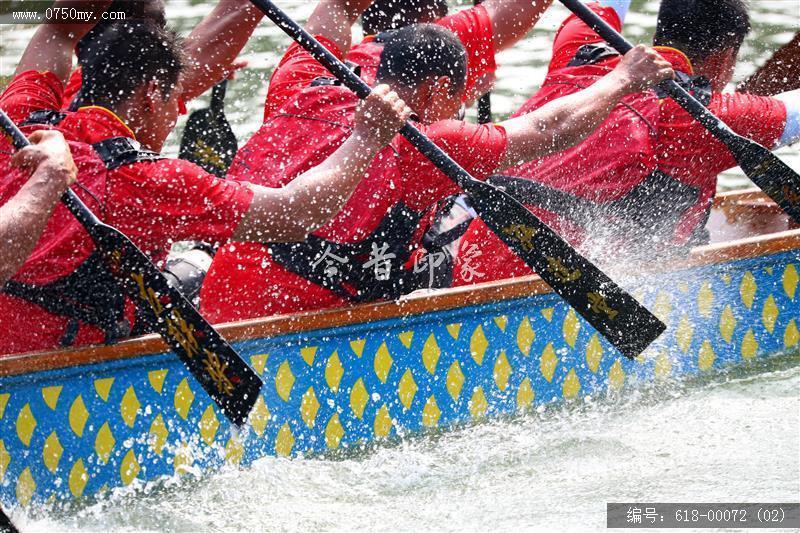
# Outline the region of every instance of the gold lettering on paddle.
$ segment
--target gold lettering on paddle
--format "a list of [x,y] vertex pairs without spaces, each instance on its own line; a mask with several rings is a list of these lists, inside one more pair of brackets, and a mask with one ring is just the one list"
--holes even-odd
[[222,362],[216,354],[206,349],[204,350],[205,358],[203,362],[208,374],[211,378],[219,391],[224,394],[229,395],[234,391],[234,386],[226,374],[228,363]]
[[200,346],[195,337],[194,332],[194,326],[187,323],[178,309],[172,309],[170,315],[165,318],[168,333],[184,350],[192,358],[199,354],[200,350]]
[[[201,347],[196,337],[194,325],[187,322],[177,308],[171,308],[167,316],[163,316],[164,308],[153,289],[145,285],[143,275],[133,272],[130,277],[137,283],[139,290],[139,296],[151,309],[155,314],[157,319],[164,319],[166,326],[167,334],[175,343],[181,347],[190,358],[201,355]],[[226,374],[228,363],[221,361],[218,355],[207,349],[202,349],[203,356],[202,364],[209,377],[220,392],[227,395],[233,393],[235,387]]]
[[204,162],[212,165],[218,168],[225,169],[225,163],[212,147],[205,143],[202,139],[198,139],[195,144],[194,155]]
[[524,250],[529,252],[534,249],[533,237],[538,233],[538,230],[529,226],[522,224],[512,224],[502,229],[502,233],[513,238],[519,242]]
[[121,265],[122,255],[120,250],[114,250],[111,254],[111,262],[110,267],[113,273],[117,273]]
[[619,312],[610,307],[605,297],[596,292],[586,293],[590,303],[590,308],[595,314],[604,313],[612,320],[616,318]]
[[548,264],[547,271],[551,273],[563,283],[567,283],[575,281],[581,278],[582,273],[580,269],[571,270],[564,265],[560,258],[552,257],[547,257]]
[[160,301],[159,301],[155,292],[152,288],[147,287],[144,282],[143,276],[139,273],[133,272],[130,277],[136,282],[139,288],[139,295],[142,300],[148,304],[156,316],[160,318],[163,311],[163,307]]

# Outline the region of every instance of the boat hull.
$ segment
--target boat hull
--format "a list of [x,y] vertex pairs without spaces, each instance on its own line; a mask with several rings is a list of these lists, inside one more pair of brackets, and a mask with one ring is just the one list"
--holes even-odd
[[0,499],[7,505],[80,498],[114,488],[191,471],[208,471],[230,464],[245,464],[268,455],[293,456],[346,448],[403,435],[523,411],[542,405],[591,395],[620,393],[639,383],[694,375],[796,349],[798,342],[800,259],[796,234],[756,256],[706,261],[644,276],[624,285],[669,326],[666,332],[637,360],[626,360],[539,281],[515,282],[500,291],[488,288],[457,292],[439,301],[437,310],[412,302],[371,307],[368,320],[336,311],[340,324],[328,327],[301,324],[269,335],[256,326],[241,326],[235,346],[264,378],[265,386],[246,427],[236,432],[174,355],[151,350],[158,340],[65,355],[61,367],[22,372],[25,364],[35,368],[41,358],[19,358],[0,362],[0,436]]

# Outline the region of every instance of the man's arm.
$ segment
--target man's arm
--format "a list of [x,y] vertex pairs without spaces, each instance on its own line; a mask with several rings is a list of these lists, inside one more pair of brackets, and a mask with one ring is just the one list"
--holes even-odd
[[301,175],[285,187],[277,189],[253,186],[255,194],[251,206],[231,238],[240,241],[275,242],[293,242],[305,239],[309,233],[325,224],[342,209],[365,174],[374,157],[391,141],[397,131],[411,115],[411,111],[400,98],[385,85],[380,85],[374,89],[370,97],[360,104],[355,117],[356,123],[353,133],[345,143],[321,164]]
[[494,47],[496,52],[511,47],[521,39],[531,30],[542,15],[552,3],[552,0],[485,0],[481,5],[485,8],[492,22]]
[[774,96],[775,100],[780,100],[786,106],[786,120],[783,133],[778,141],[776,148],[778,147],[791,145],[800,142],[800,89],[786,92]]
[[352,43],[352,27],[357,19],[371,4],[373,0],[320,0],[317,6],[305,25],[305,29],[312,35],[321,35],[335,43],[344,56],[348,53]]
[[188,63],[188,67],[182,79],[183,95],[186,100],[199,96],[229,73],[232,64],[247,42],[263,16],[262,12],[247,0],[220,0],[213,10],[195,28],[186,39],[185,46]]
[[73,2],[56,1],[53,7],[58,8],[59,4],[84,11],[90,11],[96,14],[97,19],[91,22],[78,24],[65,24],[53,23],[41,24],[28,44],[17,66],[15,75],[30,70],[41,72],[53,72],[65,85],[72,70],[73,51],[77,43],[96,23],[99,19],[99,14],[105,11],[110,4],[112,0],[88,0],[78,6]]
[[61,196],[69,185],[75,181],[77,172],[68,147],[61,133],[56,131],[37,131],[30,136],[31,145],[17,152],[12,159],[12,165],[31,170],[32,175],[15,196],[0,208],[0,241],[3,245],[0,249],[0,287],[13,276],[23,264],[36,245]]
[[553,101],[530,113],[511,119],[500,124],[506,130],[508,143],[505,155],[499,167],[501,169],[527,162],[571,147],[579,143],[594,131],[607,117],[622,97],[628,94],[642,91],[663,80],[673,77],[673,71],[669,63],[650,48],[639,45],[626,54],[614,71],[586,89]]

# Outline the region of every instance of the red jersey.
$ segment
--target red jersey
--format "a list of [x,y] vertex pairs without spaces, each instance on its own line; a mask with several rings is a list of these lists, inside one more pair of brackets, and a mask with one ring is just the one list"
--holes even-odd
[[[74,113],[67,113],[57,127],[69,142],[78,168],[78,185],[73,189],[103,221],[117,228],[154,259],[163,259],[175,240],[193,240],[223,243],[229,239],[253,199],[251,190],[243,184],[219,180],[194,165],[181,160],[163,159],[156,161],[135,163],[108,170],[90,145],[114,137],[134,137],[127,126],[109,110],[99,107],[85,107]],[[47,284],[71,274],[92,252],[94,247],[90,237],[64,206],[58,206],[34,251],[14,278],[18,282],[36,285]],[[68,319],[48,312],[33,303],[0,292],[0,353],[14,353],[55,348],[63,336]],[[0,98],[0,107],[18,123],[32,111],[61,109],[63,86],[53,74],[28,71],[15,77]],[[0,173],[0,204],[5,203],[18,191],[28,178],[24,173],[10,169],[7,155],[0,160],[5,172]],[[100,342],[104,335],[95,327],[81,326],[76,338],[76,344]],[[28,133],[43,126],[30,126],[24,128]]]
[[[481,80],[493,75],[496,69],[492,22],[485,8],[481,6],[476,6],[438,20],[436,24],[450,30],[459,38],[465,49],[467,56],[467,82],[465,94],[470,94],[474,86]],[[265,119],[287,101],[295,86],[295,78],[306,80],[309,70],[317,76],[331,76],[325,69],[320,70],[317,61],[306,54],[291,54],[287,52],[271,77],[265,107]],[[352,47],[346,58],[347,61],[361,67],[360,76],[370,87],[374,84],[384,45],[375,41],[375,36],[368,36],[360,43]]]
[[[717,174],[737,165],[727,148],[671,99],[659,98],[653,90],[626,97],[596,131],[580,144],[567,150],[504,172],[540,183],[592,203],[613,202],[629,194],[656,170],[688,190],[696,191],[696,200],[675,220],[673,238],[677,244],[684,244],[697,229],[702,227],[716,191]],[[527,113],[554,99],[577,91],[595,82],[614,68],[621,56],[612,54],[597,61],[580,64],[575,60],[582,46],[602,42],[597,34],[572,15],[562,25],[555,39],[549,71],[540,91],[530,98],[515,115]],[[775,146],[783,131],[786,118],[786,108],[780,100],[740,93],[712,93],[708,108],[738,133],[769,147]],[[462,240],[459,254],[465,258],[469,255],[469,268],[461,270],[457,260],[453,284],[460,285],[530,274],[530,269],[478,220],[474,220]],[[534,205],[528,207],[576,246],[584,239],[584,230],[575,222]],[[681,51],[669,48],[658,48],[659,53],[670,62],[677,72],[693,75],[692,65]],[[621,24],[615,10],[595,5],[591,8],[616,29],[621,31]],[[474,276],[473,269],[486,275],[478,279]],[[648,205],[646,198],[641,204]]]
[[[279,92],[285,103],[272,113],[260,130],[240,149],[229,172],[229,177],[271,187],[284,186],[302,173],[321,163],[348,138],[352,129],[357,97],[345,87],[328,85],[314,86],[310,82],[327,72],[296,45],[292,44],[272,79],[291,80],[282,82]],[[205,279],[201,299],[204,314],[214,321],[226,321],[344,305],[348,300],[336,293],[306,279],[276,263],[264,245],[236,243],[219,250]],[[458,188],[401,137],[397,136],[376,158],[343,210],[329,223],[315,232],[313,236],[337,243],[357,243],[374,233],[393,207],[400,204],[414,213],[421,213],[441,199],[458,192]],[[484,178],[496,168],[505,152],[506,138],[504,129],[493,125],[475,125],[447,119],[421,129],[465,168],[479,178]],[[318,39],[340,58],[342,53],[328,40]],[[283,74],[282,69],[293,69],[301,63],[302,69]]]
[[82,70],[79,65],[71,74],[64,91],[62,102],[62,107],[64,110],[68,109],[82,86]]

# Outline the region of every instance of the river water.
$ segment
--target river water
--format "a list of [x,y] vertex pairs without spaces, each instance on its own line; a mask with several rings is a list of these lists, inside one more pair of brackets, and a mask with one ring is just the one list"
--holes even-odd
[[[800,492],[800,358],[794,354],[762,364],[696,380],[639,390],[616,400],[586,401],[513,419],[496,421],[339,457],[292,460],[267,458],[246,469],[233,469],[197,478],[191,475],[118,493],[105,500],[56,509],[35,509],[19,520],[24,531],[249,531],[498,530],[603,530],[606,501],[799,501]],[[498,83],[492,100],[496,118],[502,118],[518,107],[543,79],[553,32],[565,15],[564,8],[553,7],[525,41],[499,56]],[[229,88],[226,109],[241,144],[258,127],[268,75],[289,41],[267,21],[259,27],[244,54],[251,64]],[[800,28],[800,0],[753,0],[754,30],[742,50],[734,81],[742,80]],[[9,76],[33,29],[6,26],[0,32],[0,75]],[[652,33],[658,1],[635,2],[628,18],[626,35],[636,42],[647,42]],[[209,10],[210,2],[168,1],[168,16],[183,30],[190,28]],[[278,4],[301,20],[314,8],[312,1],[282,0]],[[721,177],[720,188],[747,187],[747,179],[735,169]],[[792,167],[800,169],[800,150],[793,148],[779,152]],[[176,152],[178,134],[171,136],[167,152]],[[205,99],[199,99],[189,109],[202,107]]]

